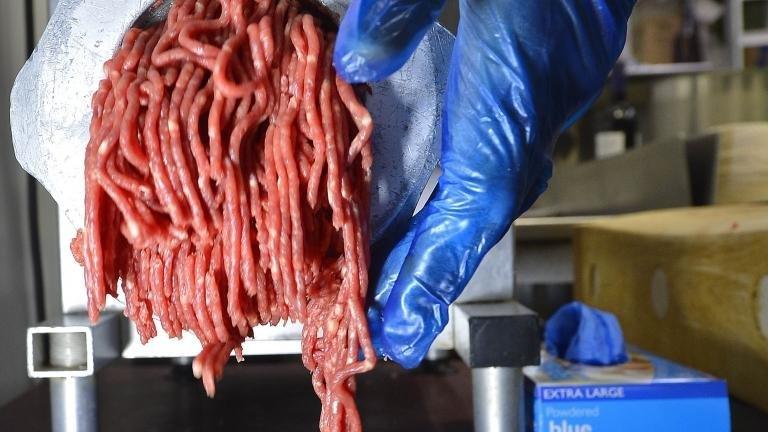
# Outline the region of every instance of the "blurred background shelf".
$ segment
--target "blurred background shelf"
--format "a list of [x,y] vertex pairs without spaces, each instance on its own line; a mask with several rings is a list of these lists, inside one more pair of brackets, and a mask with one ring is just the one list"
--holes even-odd
[[683,63],[642,64],[630,64],[626,66],[626,72],[628,76],[635,76],[637,77],[650,76],[681,74],[699,73],[716,71],[720,69],[726,69],[723,67],[718,68],[710,62],[687,62]]
[[758,47],[768,45],[768,31],[749,31],[743,33],[741,37],[741,47]]
[[627,45],[621,59],[626,63],[627,74],[631,76],[650,76],[710,72],[729,69],[738,70],[756,63],[765,64],[767,56],[763,48],[768,46],[768,0],[639,0],[629,26]]

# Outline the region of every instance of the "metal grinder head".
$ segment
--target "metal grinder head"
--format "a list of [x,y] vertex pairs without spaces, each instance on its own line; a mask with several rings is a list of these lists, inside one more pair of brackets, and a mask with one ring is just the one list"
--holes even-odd
[[[35,51],[17,76],[11,95],[11,124],[15,153],[20,165],[48,190],[75,227],[82,227],[84,211],[84,160],[91,116],[91,97],[104,75],[102,64],[114,54],[128,28],[135,26],[144,27],[165,19],[172,0],[60,0]],[[445,28],[435,24],[404,67],[386,80],[371,84],[372,94],[365,100],[375,123],[371,215],[372,241],[382,238],[395,223],[410,216],[438,160],[441,107],[453,38]],[[331,13],[341,17],[347,8],[348,0],[319,0]]]

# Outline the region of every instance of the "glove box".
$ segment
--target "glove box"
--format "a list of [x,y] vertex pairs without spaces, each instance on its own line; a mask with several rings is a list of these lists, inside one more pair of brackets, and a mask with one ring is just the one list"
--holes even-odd
[[571,364],[542,352],[542,365],[523,368],[526,379],[526,432],[588,432],[611,431],[634,432],[668,432],[691,431],[730,432],[730,413],[727,386],[724,381],[630,347],[628,362],[616,366],[600,367]]

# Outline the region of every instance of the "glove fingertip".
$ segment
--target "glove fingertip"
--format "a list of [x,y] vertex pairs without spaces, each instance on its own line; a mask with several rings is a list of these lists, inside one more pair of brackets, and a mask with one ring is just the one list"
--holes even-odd
[[414,369],[418,367],[421,363],[423,359],[427,352],[421,355],[406,354],[402,354],[395,358],[392,359],[403,367],[403,368],[408,369]]
[[401,58],[402,54],[400,50],[363,40],[351,40],[340,37],[334,49],[333,62],[337,72],[344,80],[350,83],[378,82],[385,79],[400,68],[406,59]]
[[448,321],[448,306],[430,294],[429,290],[421,285],[416,279],[401,275],[383,312],[382,342],[388,355],[405,368],[413,368],[418,366],[426,355],[436,337],[441,333]]
[[381,50],[377,43],[373,42],[381,38],[370,38],[371,34],[375,32],[375,28],[367,28],[361,22],[364,18],[362,6],[360,1],[353,1],[349,9],[340,23],[338,35],[333,55],[333,62],[337,72],[344,80],[350,83],[360,83],[380,80],[384,77],[372,60],[377,52]]
[[[381,266],[375,273],[375,290],[374,295],[367,312],[367,318],[372,342],[378,356],[384,358],[394,358],[391,354],[394,350],[388,345],[383,333],[384,321],[384,310],[390,297],[392,290],[403,263],[406,257],[414,235],[412,231],[408,231],[389,252]],[[379,247],[387,247],[379,243]]]
[[360,83],[377,81],[383,78],[381,73],[372,66],[370,60],[360,53],[360,50],[347,48],[344,44],[337,43],[334,52],[333,60],[337,73],[346,81],[350,83]]
[[367,317],[369,332],[373,346],[376,352],[377,356],[381,358],[386,357],[386,352],[382,337],[382,316],[380,307],[374,305],[369,308],[367,313]]
[[384,80],[403,66],[411,56],[416,47],[435,20],[444,2],[440,1],[435,4],[426,2],[413,4],[408,0],[375,1],[355,0],[351,4],[340,24],[333,59],[338,74],[345,80],[351,83],[374,82]]

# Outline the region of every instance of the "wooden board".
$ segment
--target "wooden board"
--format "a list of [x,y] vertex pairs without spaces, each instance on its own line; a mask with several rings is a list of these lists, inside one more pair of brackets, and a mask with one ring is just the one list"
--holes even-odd
[[659,354],[727,379],[732,393],[768,411],[768,206],[751,205],[678,209],[648,212],[609,218],[577,227],[574,236],[575,296],[584,302],[615,313],[619,318],[628,341]]
[[747,123],[728,125],[712,129],[719,139],[717,159],[714,203],[721,204],[755,202],[768,202],[768,122]]
[[514,222],[515,236],[516,241],[570,241],[573,230],[576,226],[601,219],[604,216],[563,216],[561,217],[523,217],[519,218]]

